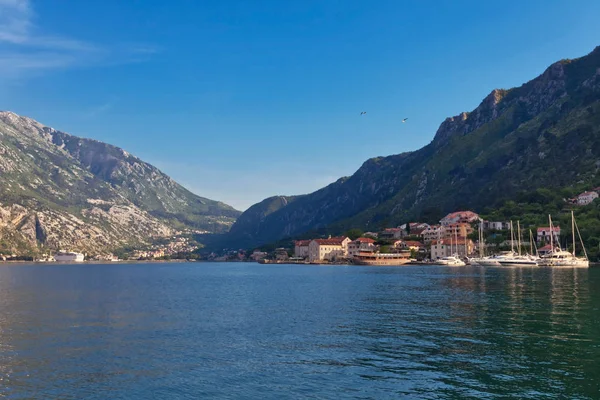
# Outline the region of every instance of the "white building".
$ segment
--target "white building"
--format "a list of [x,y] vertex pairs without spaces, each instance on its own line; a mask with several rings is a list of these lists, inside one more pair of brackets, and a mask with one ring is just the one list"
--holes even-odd
[[376,250],[377,246],[373,243],[375,243],[374,239],[362,237],[348,243],[348,256],[353,257],[360,252],[372,252]]
[[428,227],[421,234],[425,243],[430,243],[431,241],[443,238],[445,235],[445,227],[444,227],[440,225],[432,225]]
[[459,256],[464,257],[468,256],[472,254],[474,250],[474,244],[472,240],[468,239],[458,239],[457,242],[453,240],[444,239],[439,241],[433,241],[431,244],[431,259],[435,260],[439,258],[446,257],[454,254],[458,254]]
[[[537,230],[537,242],[539,243],[543,242],[547,244],[550,243],[551,235],[550,231],[550,227],[539,227]],[[560,227],[558,226],[554,226],[552,230],[553,232],[552,236],[553,238],[554,243],[558,243],[560,238]]]
[[309,262],[327,261],[331,261],[348,257],[348,244],[351,240],[346,237],[331,237],[327,239],[314,239],[309,243],[308,258]]
[[505,221],[483,221],[483,229],[486,230],[506,230],[510,229],[510,223]]
[[310,240],[297,240],[299,241],[295,241],[294,254],[295,257],[304,259],[308,258]]
[[72,252],[63,250],[60,250],[59,252],[54,255],[54,259],[58,262],[83,262],[85,257],[84,254],[76,252]]
[[599,198],[598,193],[592,191],[590,192],[585,192],[580,194],[576,197],[576,201],[577,205],[587,205],[593,202],[595,198]]

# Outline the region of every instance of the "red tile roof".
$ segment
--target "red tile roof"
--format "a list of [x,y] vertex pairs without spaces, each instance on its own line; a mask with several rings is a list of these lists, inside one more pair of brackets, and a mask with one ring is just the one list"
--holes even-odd
[[[538,234],[539,233],[542,231],[550,231],[550,227],[538,227],[537,230]],[[560,226],[554,226],[553,229],[554,232],[559,232],[560,230]]]
[[361,237],[359,239],[358,237],[355,241],[362,243],[374,243],[375,241],[374,239]]
[[424,246],[423,243],[416,241],[404,241],[404,244],[410,247],[412,246],[417,247],[422,247]]
[[299,246],[300,247],[304,246],[308,246],[311,240],[299,240],[295,241],[295,246]]
[[323,239],[314,239],[314,241],[318,243],[320,245],[336,245],[341,246],[343,241],[348,238],[344,237],[331,237],[333,238]]

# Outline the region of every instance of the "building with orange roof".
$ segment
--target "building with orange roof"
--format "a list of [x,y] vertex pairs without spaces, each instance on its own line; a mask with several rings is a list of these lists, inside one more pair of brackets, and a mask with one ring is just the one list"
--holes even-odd
[[476,213],[471,211],[457,211],[447,215],[440,220],[441,225],[446,226],[451,224],[462,223],[469,223],[469,224],[478,220],[480,216]]
[[314,239],[309,242],[308,257],[309,262],[330,261],[346,258],[348,257],[348,244],[351,240],[347,237],[344,236],[340,237],[330,237],[326,239]]
[[371,252],[375,251],[377,247],[374,240],[370,238],[360,237],[355,240],[348,243],[348,256],[353,257],[361,252]]

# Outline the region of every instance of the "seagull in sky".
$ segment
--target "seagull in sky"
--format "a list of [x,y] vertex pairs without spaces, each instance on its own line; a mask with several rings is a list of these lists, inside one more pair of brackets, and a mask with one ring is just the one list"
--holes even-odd
[[402,123],[405,123],[406,122],[408,118],[404,118],[402,121]]
[[363,111],[359,114],[362,115],[366,115],[367,112],[365,111]]

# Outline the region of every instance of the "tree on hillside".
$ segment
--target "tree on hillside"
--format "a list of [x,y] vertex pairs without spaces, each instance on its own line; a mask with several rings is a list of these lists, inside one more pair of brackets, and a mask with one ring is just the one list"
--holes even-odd
[[348,237],[352,240],[355,240],[363,235],[364,232],[361,230],[357,228],[355,228],[347,231],[342,235]]

